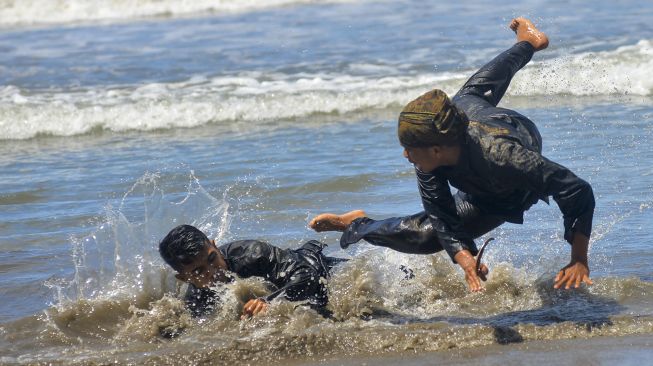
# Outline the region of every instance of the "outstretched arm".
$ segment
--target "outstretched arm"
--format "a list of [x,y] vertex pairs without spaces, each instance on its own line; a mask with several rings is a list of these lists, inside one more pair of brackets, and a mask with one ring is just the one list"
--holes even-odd
[[517,187],[525,187],[537,193],[541,197],[553,196],[563,214],[564,222],[564,237],[572,246],[571,262],[561,270],[556,277],[554,287],[559,288],[564,285],[567,290],[573,285],[577,288],[581,283],[592,284],[589,274],[588,260],[587,256],[595,202],[592,188],[587,182],[579,178],[568,169],[547,159],[536,152],[531,151],[514,142],[508,141],[495,145],[490,153],[496,163],[494,171],[497,176],[503,177],[505,182],[510,182]]
[[448,181],[444,178],[436,174],[424,173],[416,168],[416,173],[419,191],[421,196],[423,206],[436,233],[436,236],[442,247],[449,255],[454,262],[458,262],[455,258],[456,254],[462,250],[466,250],[473,255],[476,255],[478,251],[471,235],[464,230],[462,221],[457,211],[455,202],[450,190]]
[[[424,208],[436,232],[438,241],[447,252],[455,263],[459,264],[465,274],[465,279],[471,292],[477,292],[485,290],[481,283],[481,278],[476,271],[476,261],[474,257],[478,252],[471,234],[463,229],[463,223],[457,212],[456,205],[451,193],[447,180],[441,177],[416,170],[419,188]],[[483,266],[486,274],[488,268]]]

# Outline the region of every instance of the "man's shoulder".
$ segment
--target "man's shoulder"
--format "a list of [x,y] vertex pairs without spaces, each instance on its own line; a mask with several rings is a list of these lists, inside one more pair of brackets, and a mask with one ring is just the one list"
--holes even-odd
[[468,126],[468,134],[471,136],[480,138],[485,136],[496,137],[500,137],[511,136],[514,132],[503,126],[498,125],[485,120],[470,120]]
[[527,118],[516,112],[507,110],[506,113],[496,113],[474,121],[469,121],[468,131],[468,135],[472,138],[484,143],[486,145],[490,145],[493,143],[502,143],[507,142],[518,145],[535,152],[541,153],[542,149],[542,138],[535,124]]
[[253,276],[265,276],[278,263],[281,252],[278,248],[259,240],[239,240],[220,246],[220,250],[228,264],[230,270],[241,278],[245,278]]
[[511,144],[524,145],[520,136],[513,128],[510,128],[503,123],[494,123],[493,121],[485,120],[479,121],[470,121],[468,128],[468,140],[481,146],[483,149],[488,150],[493,146],[499,144]]
[[261,240],[253,240],[240,240],[231,242],[218,247],[225,259],[229,264],[230,268],[240,275],[239,271],[234,269],[238,268],[243,269],[252,266],[261,265],[262,262],[274,261],[278,255],[279,249]]
[[468,141],[470,154],[473,156],[472,159],[477,161],[482,160],[493,167],[509,165],[515,161],[523,158],[524,152],[532,152],[523,145],[521,140],[517,137],[508,129],[481,122],[470,122],[469,137]]
[[273,246],[270,244],[260,240],[252,239],[247,239],[243,240],[238,240],[226,243],[220,246],[219,249],[224,253],[230,253],[234,254],[246,251],[251,252],[259,252],[267,250]]

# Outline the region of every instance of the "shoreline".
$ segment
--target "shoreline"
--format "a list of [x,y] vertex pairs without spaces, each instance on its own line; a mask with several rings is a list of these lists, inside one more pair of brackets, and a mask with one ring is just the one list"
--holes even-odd
[[443,351],[414,353],[408,352],[369,357],[359,356],[317,360],[318,361],[302,360],[283,364],[294,366],[326,366],[361,365],[388,366],[393,365],[412,366],[441,365],[481,365],[485,366],[498,365],[504,366],[511,365],[541,365],[545,364],[558,365],[629,365],[640,366],[642,362],[653,359],[653,333],[643,335],[616,337],[594,337],[585,339],[541,340],[527,341],[502,345],[497,344],[475,348],[454,349]]

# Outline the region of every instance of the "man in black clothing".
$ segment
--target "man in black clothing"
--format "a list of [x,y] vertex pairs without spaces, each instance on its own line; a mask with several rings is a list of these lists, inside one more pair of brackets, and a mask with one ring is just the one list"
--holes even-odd
[[216,293],[210,288],[218,282],[231,282],[233,273],[241,278],[262,277],[277,288],[273,293],[264,298],[253,299],[244,304],[242,318],[265,312],[270,301],[277,296],[281,296],[290,301],[307,301],[310,306],[319,309],[324,307],[328,300],[326,285],[326,280],[332,267],[345,259],[326,257],[321,252],[326,245],[314,240],[308,242],[298,249],[281,249],[264,242],[255,240],[244,240],[231,242],[218,247],[201,230],[189,225],[180,225],[169,232],[159,245],[159,251],[163,259],[177,272],[176,278],[190,284],[185,298],[187,306],[195,316],[202,316],[212,310],[216,300]]
[[[529,62],[534,52],[548,47],[548,38],[526,18],[515,18],[509,26],[517,35],[517,43],[484,66],[470,78],[452,99],[437,89],[423,95],[408,104],[399,116],[398,133],[405,157],[415,166],[424,212],[406,217],[372,220],[359,210],[340,215],[321,214],[308,224],[317,231],[343,231],[340,244],[344,248],[360,240],[406,253],[427,254],[445,250],[462,268],[471,291],[483,291],[479,276],[483,277],[487,271],[486,266],[477,274],[475,257],[478,251],[473,239],[485,234],[505,222],[523,223],[523,213],[539,200],[547,201],[551,195],[564,215],[564,238],[572,245],[571,262],[556,275],[554,287],[579,287],[581,283],[591,284],[587,255],[595,202],[591,186],[564,167],[541,156],[542,140],[535,124],[526,117],[514,111],[497,107],[515,73]],[[450,186],[457,188],[458,192],[452,196]]]

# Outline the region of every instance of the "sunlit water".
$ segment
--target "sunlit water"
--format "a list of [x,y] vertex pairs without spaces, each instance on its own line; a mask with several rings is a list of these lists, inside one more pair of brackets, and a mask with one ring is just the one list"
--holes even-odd
[[[481,2],[427,6],[420,2],[259,2],[186,8],[174,3],[142,1],[141,10],[82,6],[60,9],[57,17],[33,0],[0,10],[0,129],[0,363],[118,363],[180,364],[210,362],[273,362],[298,357],[321,359],[342,355],[436,350],[529,340],[650,334],[653,330],[652,214],[653,210],[653,80],[653,5],[599,2],[592,7],[558,2],[485,5]],[[552,276],[569,261],[569,247],[562,238],[562,219],[556,205],[539,204],[527,212],[524,225],[504,225],[486,236],[496,237],[486,257],[492,271],[484,294],[467,294],[462,275],[445,254],[412,257],[362,244],[340,251],[335,234],[316,234],[305,227],[309,218],[322,211],[339,212],[360,208],[377,218],[415,213],[421,209],[414,175],[396,140],[396,116],[402,105],[433,86],[451,93],[483,62],[510,45],[514,38],[505,25],[515,15],[532,16],[551,38],[551,48],[539,54],[515,79],[502,105],[517,109],[537,123],[544,140],[544,155],[567,166],[592,184],[597,200],[589,262],[595,286],[577,291],[552,291]],[[274,302],[266,316],[243,322],[237,319],[242,302],[267,290],[258,280],[240,281],[223,289],[221,311],[201,322],[190,318],[177,298],[182,289],[158,256],[156,245],[169,229],[180,223],[193,223],[221,242],[245,238],[263,239],[281,247],[294,247],[311,238],[328,242],[327,254],[353,259],[335,270],[329,286],[333,320],[288,302]],[[410,266],[416,278],[405,280],[401,265]],[[181,331],[175,340],[160,337],[162,331]]]

